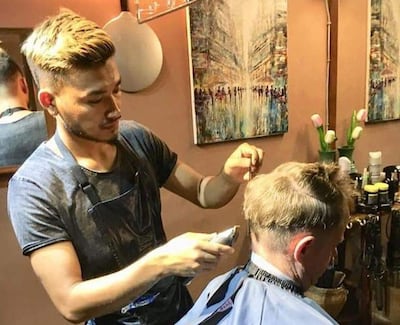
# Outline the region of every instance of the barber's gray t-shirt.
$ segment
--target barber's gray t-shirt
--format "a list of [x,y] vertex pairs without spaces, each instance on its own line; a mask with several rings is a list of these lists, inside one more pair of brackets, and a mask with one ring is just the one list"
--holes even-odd
[[47,139],[47,130],[44,112],[42,111],[35,111],[14,122],[8,123],[0,124],[0,166],[21,165],[41,143]]
[[[17,171],[9,182],[8,195],[8,212],[19,243],[25,256],[40,248],[62,241],[71,241],[74,245],[74,238],[78,238],[80,242],[87,241],[83,248],[76,248],[81,264],[84,278],[97,276],[110,272],[107,268],[112,256],[96,254],[97,251],[106,251],[104,241],[99,233],[93,220],[89,217],[87,212],[91,205],[90,201],[81,189],[71,171],[72,166],[70,162],[54,153],[44,142],[25,162]],[[126,138],[139,158],[149,169],[155,179],[154,183],[161,187],[169,176],[177,161],[177,155],[169,149],[166,144],[146,128],[134,121],[122,121],[120,128]],[[97,173],[86,170],[85,172],[91,182],[98,191],[102,200],[110,199],[123,193],[131,184],[131,168],[126,167],[128,163],[123,156],[121,162],[113,171],[106,173]],[[160,199],[158,196],[152,203],[161,220],[161,206]],[[86,265],[91,267],[98,266],[96,272],[85,272]]]

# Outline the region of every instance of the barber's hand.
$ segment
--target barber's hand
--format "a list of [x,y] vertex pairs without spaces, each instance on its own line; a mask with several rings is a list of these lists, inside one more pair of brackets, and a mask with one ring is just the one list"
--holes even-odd
[[224,167],[223,172],[228,176],[234,181],[239,183],[250,180],[259,170],[262,164],[264,151],[263,150],[247,143],[243,143],[232,153],[225,163]]
[[154,250],[151,254],[157,254],[160,261],[166,269],[166,273],[186,277],[193,277],[197,274],[203,271],[208,271],[215,268],[221,256],[227,254],[232,254],[235,250],[229,246],[211,242],[209,241],[213,238],[213,234],[189,233],[184,234],[174,238],[162,246]]

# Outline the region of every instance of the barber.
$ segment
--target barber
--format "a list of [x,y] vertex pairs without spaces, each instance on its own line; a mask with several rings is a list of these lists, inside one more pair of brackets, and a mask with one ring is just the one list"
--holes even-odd
[[186,233],[167,242],[161,219],[160,186],[203,208],[216,208],[224,206],[234,197],[241,183],[260,169],[264,151],[246,143],[242,144],[230,155],[217,176],[205,177],[178,159],[176,154],[159,138],[147,128],[134,121],[120,121],[121,96],[120,75],[114,58],[115,48],[108,34],[94,23],[68,10],[62,10],[59,14],[49,17],[36,27],[23,45],[22,49],[39,89],[38,96],[40,103],[56,120],[56,135],[40,146],[11,179],[8,192],[9,214],[24,255],[29,256],[33,269],[59,312],[70,322],[93,324],[173,324],[192,306],[192,300],[180,277],[194,277],[201,272],[214,269],[221,256],[233,253],[232,247],[210,242],[212,234]]

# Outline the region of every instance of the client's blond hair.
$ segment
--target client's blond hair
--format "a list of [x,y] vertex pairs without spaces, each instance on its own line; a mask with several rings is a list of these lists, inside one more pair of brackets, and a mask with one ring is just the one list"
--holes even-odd
[[294,233],[303,230],[320,230],[330,229],[347,221],[349,216],[350,190],[350,181],[348,175],[341,172],[337,164],[287,162],[281,165],[268,174],[262,174],[257,176],[247,184],[244,195],[243,212],[251,231],[256,234],[265,230],[274,232],[277,239],[283,240]]

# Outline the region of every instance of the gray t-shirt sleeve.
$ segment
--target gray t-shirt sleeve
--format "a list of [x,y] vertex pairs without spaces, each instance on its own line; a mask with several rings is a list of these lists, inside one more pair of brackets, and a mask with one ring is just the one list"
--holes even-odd
[[50,203],[51,198],[47,196],[46,190],[41,189],[38,185],[27,179],[20,177],[14,177],[9,181],[8,194],[8,213],[10,218],[18,241],[21,247],[24,255],[29,255],[32,251],[42,247],[62,241],[69,240],[69,235],[67,234],[63,225]]
[[178,158],[176,153],[169,148],[167,144],[148,128],[134,121],[121,121],[121,132],[126,138],[133,149],[139,156],[144,157],[150,164],[156,175],[159,186],[162,186],[167,180],[176,164]]

